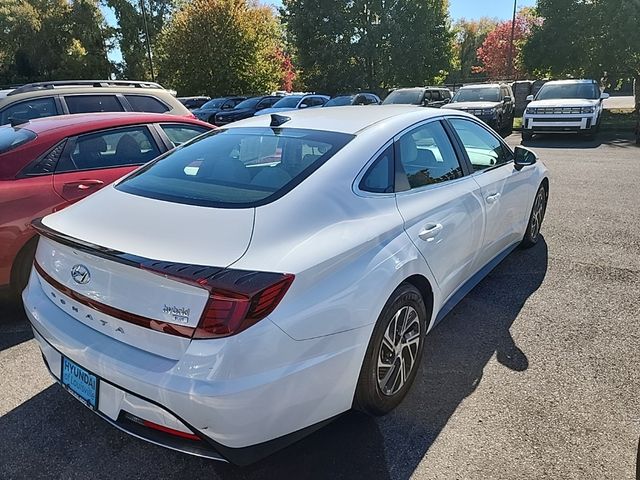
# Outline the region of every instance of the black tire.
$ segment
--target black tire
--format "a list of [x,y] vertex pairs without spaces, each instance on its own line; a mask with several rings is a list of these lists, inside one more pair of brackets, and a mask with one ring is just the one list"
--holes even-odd
[[507,122],[505,126],[505,135],[508,136],[512,134],[513,132],[514,117],[512,115],[509,120]]
[[[371,415],[378,416],[386,414],[395,408],[403,399],[409,390],[416,376],[423,353],[427,325],[427,311],[421,293],[410,283],[403,283],[393,293],[385,305],[378,319],[366,352],[359,378],[354,399],[354,408]],[[396,341],[395,351],[390,348],[390,343]],[[379,367],[378,362],[379,358],[383,364]],[[399,378],[401,370],[404,378]],[[406,318],[401,314],[406,311]],[[387,369],[386,364],[390,365]]]
[[524,129],[521,131],[522,141],[531,141],[533,138],[533,133],[531,132],[525,131]]
[[548,197],[548,193],[544,185],[541,185],[538,190],[535,197],[526,231],[523,239],[521,243],[521,248],[532,248],[539,240],[541,226],[545,216]]
[[29,241],[17,255],[12,268],[11,279],[11,288],[12,296],[16,297],[19,301],[22,292],[25,288],[28,282],[37,245],[37,239],[33,239]]

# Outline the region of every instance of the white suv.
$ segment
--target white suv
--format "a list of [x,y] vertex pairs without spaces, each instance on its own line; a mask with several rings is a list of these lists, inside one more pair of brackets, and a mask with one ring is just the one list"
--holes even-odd
[[522,140],[530,140],[535,133],[553,133],[576,132],[592,138],[597,133],[600,123],[603,108],[602,101],[610,96],[605,93],[601,93],[599,86],[595,80],[564,80],[548,82],[541,88],[535,97],[531,95],[526,98],[529,102],[524,114],[523,119]]

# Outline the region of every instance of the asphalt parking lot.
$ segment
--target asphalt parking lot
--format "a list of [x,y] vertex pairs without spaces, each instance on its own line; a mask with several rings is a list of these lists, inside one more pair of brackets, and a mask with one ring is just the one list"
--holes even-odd
[[[546,137],[529,142],[551,170],[551,196],[541,242],[531,250],[513,252],[451,312],[429,337],[417,382],[403,405],[390,415],[376,420],[356,414],[347,414],[319,432],[257,464],[241,469],[176,453],[133,439],[103,422],[50,380],[21,310],[0,303],[0,479],[64,478],[245,479],[261,478],[476,479],[634,479],[640,424],[640,150],[629,137],[603,136],[592,143],[570,137]],[[511,144],[519,144],[519,135],[507,138]]]

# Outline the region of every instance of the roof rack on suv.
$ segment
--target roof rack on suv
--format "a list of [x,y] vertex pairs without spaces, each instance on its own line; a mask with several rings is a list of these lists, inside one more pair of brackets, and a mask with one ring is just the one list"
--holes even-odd
[[63,87],[85,86],[96,87],[109,87],[116,86],[140,88],[144,88],[165,89],[161,85],[155,82],[119,80],[65,80],[63,81],[54,81],[30,83],[17,88],[6,95],[9,96],[34,91],[45,90]]

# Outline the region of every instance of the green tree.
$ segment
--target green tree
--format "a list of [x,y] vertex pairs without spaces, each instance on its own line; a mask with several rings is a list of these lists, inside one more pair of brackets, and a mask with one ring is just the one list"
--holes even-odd
[[480,73],[480,61],[476,53],[483,43],[487,35],[496,28],[497,24],[496,20],[488,18],[482,18],[478,20],[469,20],[463,19],[459,20],[453,25],[454,43],[454,54],[452,71],[449,78],[452,81],[463,82],[472,79],[483,79],[485,75]]
[[328,0],[284,0],[281,12],[286,32],[287,39],[294,48],[296,64],[304,82],[310,89],[332,93],[363,88],[376,89],[429,83],[443,76],[450,66],[451,35],[448,17],[448,2],[444,0],[356,0],[350,1]]
[[122,55],[122,61],[119,65],[119,76],[126,79],[139,80],[151,80],[151,67],[149,63],[147,52],[147,43],[143,13],[141,8],[144,4],[151,49],[155,49],[158,38],[164,26],[169,20],[180,2],[179,0],[104,0],[107,6],[113,9],[118,24],[116,34],[120,51]]
[[194,94],[207,93],[211,95],[258,93],[275,90],[280,87],[283,76],[282,65],[279,53],[281,34],[278,21],[272,9],[249,0],[192,0],[177,11],[162,33],[158,45],[159,80],[183,94]]
[[109,31],[95,1],[91,0],[0,0],[0,84],[10,84],[44,80],[61,79],[104,78],[109,76],[113,69],[107,57]]
[[636,132],[638,144],[640,141],[640,27],[640,0],[601,0],[588,2],[581,0],[538,0],[537,12],[544,20],[540,26],[534,27],[532,35],[523,50],[524,63],[530,68],[540,74],[556,77],[568,76],[602,78],[608,74],[612,76],[633,78],[635,85],[635,100],[637,120]]

